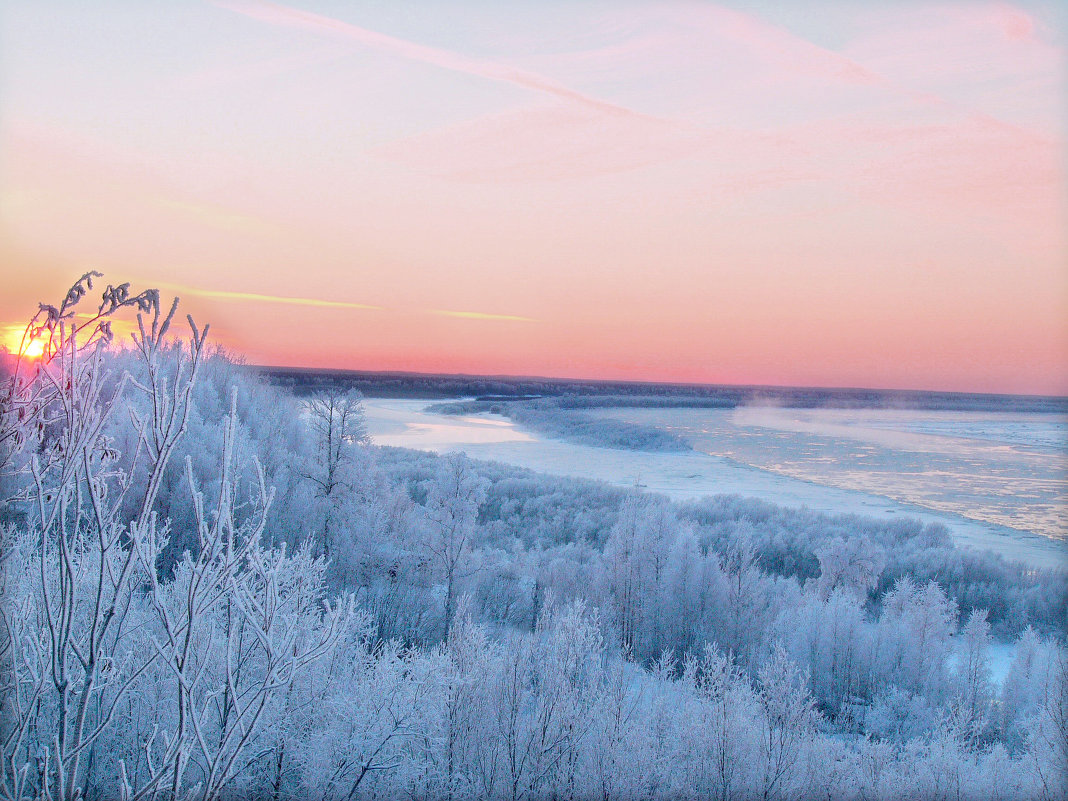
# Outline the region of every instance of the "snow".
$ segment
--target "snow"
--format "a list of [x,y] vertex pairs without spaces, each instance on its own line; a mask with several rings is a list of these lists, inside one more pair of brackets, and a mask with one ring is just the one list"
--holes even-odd
[[[997,641],[992,641],[986,651],[986,664],[990,671],[989,676],[991,683],[999,689],[1002,685],[1010,670],[1017,651],[1016,643]],[[961,659],[960,652],[949,655],[948,664],[950,669],[956,671]]]
[[987,654],[992,682],[999,687],[1002,685],[1010,669],[1016,653],[1016,645],[1012,643],[994,642],[989,648]]
[[[664,427],[691,440],[698,451],[677,453],[626,451],[587,446],[544,437],[497,415],[454,416],[429,413],[427,400],[364,399],[369,432],[375,444],[440,452],[463,451],[473,458],[492,460],[551,474],[600,480],[618,486],[638,486],[679,500],[718,494],[738,494],[789,507],[804,507],[829,514],[856,513],[883,519],[912,516],[926,523],[944,523],[958,544],[992,550],[1035,566],[1061,566],[1068,562],[1068,547],[1062,542],[1029,530],[999,524],[995,513],[982,520],[964,515],[971,507],[1001,510],[1001,519],[1012,519],[1007,507],[1028,508],[1036,503],[1014,485],[1009,492],[994,493],[984,471],[1011,444],[986,442],[986,450],[942,435],[956,413],[876,413],[838,410],[763,410],[626,409],[597,411],[617,418]],[[951,498],[952,483],[941,482],[942,497],[890,490],[905,481],[919,488],[937,480],[931,475],[917,475],[916,461],[931,465],[933,459],[951,462],[957,478],[971,471],[985,480],[974,482],[978,496]],[[891,451],[895,460],[877,470],[829,470],[827,466],[855,467],[863,462],[843,442],[882,452]],[[1021,448],[1023,469],[1033,468],[1051,438],[1048,430],[1041,431],[1045,441]],[[1058,509],[1063,506],[1063,489],[1055,483],[1052,495]],[[975,428],[983,423],[973,415],[962,415],[961,424]],[[1027,421],[1009,428],[1018,441]],[[1036,481],[1047,487],[1050,479],[1042,474]],[[1064,461],[1059,450],[1047,456]]]

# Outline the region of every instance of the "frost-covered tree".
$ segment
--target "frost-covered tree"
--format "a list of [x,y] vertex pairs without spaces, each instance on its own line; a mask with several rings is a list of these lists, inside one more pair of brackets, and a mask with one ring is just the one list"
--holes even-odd
[[695,620],[685,612],[697,612],[695,568],[700,562],[698,549],[689,525],[682,522],[668,504],[631,497],[624,501],[604,548],[605,591],[612,605],[613,616],[622,646],[643,659],[653,658],[666,648],[689,647]]
[[871,631],[862,604],[855,594],[836,588],[828,598],[821,600],[818,593],[806,592],[800,605],[786,609],[778,622],[783,644],[794,661],[804,666],[810,677],[810,686],[824,713],[844,720],[854,714],[856,703],[867,699],[872,653]]
[[753,718],[757,712],[755,695],[730,655],[723,654],[714,644],[707,644],[699,657],[695,654],[688,659],[683,680],[690,683],[704,703],[701,708],[696,730],[700,733],[698,752],[701,758],[695,779],[695,789],[711,798],[727,801],[733,797],[736,784],[745,770],[746,752],[745,733],[738,720]]
[[784,649],[778,646],[758,674],[759,689],[757,695],[762,714],[759,719],[761,728],[759,757],[761,768],[761,795],[763,799],[790,795],[796,791],[791,787],[799,778],[798,766],[807,741],[814,729],[816,717],[813,701],[808,689],[806,679],[788,658]]
[[1036,714],[1032,719],[1028,755],[1028,762],[1032,765],[1044,799],[1063,798],[1068,789],[1068,650],[1057,647],[1052,653],[1041,694],[1041,701]]
[[[100,306],[83,321],[77,312],[99,274],[90,272],[77,281],[58,306],[43,304],[27,328],[26,338],[43,342],[42,359],[15,372],[5,390],[2,439],[13,445],[9,459],[26,480],[16,500],[25,510],[27,525],[15,534],[14,551],[23,550],[36,569],[34,578],[21,574],[21,586],[8,586],[15,565],[5,564],[4,596],[15,588],[20,619],[5,615],[4,626],[4,749],[0,792],[15,799],[38,793],[63,799],[85,795],[94,746],[112,724],[119,705],[154,660],[155,654],[128,654],[122,629],[134,587],[155,569],[155,562],[145,562],[139,546],[156,535],[154,504],[167,463],[184,428],[189,411],[189,398],[207,331],[190,322],[191,344],[171,383],[161,377],[161,349],[177,308],[177,301],[165,312],[155,289],[132,295],[127,284],[105,288]],[[104,432],[109,415],[118,408],[129,381],[108,382],[105,352],[112,339],[111,318],[127,309],[136,309],[138,326],[134,344],[147,369],[147,381],[133,387],[153,399],[151,417],[133,418],[139,457],[146,463],[144,482],[136,484],[114,466],[117,456]],[[126,495],[135,498],[132,518],[121,516]]]
[[[133,296],[126,285],[106,287],[96,312],[80,316],[78,308],[99,275],[86,274],[57,306],[42,305],[26,336],[44,340],[44,357],[13,375],[5,389],[2,423],[16,495],[5,503],[22,508],[24,525],[5,530],[0,637],[0,687],[2,691],[0,797],[69,799],[91,796],[218,798],[236,779],[271,701],[294,675],[331,646],[348,609],[324,609],[316,578],[323,566],[262,548],[262,512],[269,504],[269,491],[260,481],[258,512],[238,520],[230,468],[234,439],[233,416],[227,431],[217,505],[207,507],[187,468],[196,516],[196,546],[171,574],[162,571],[160,557],[170,535],[156,508],[170,459],[185,431],[207,331],[189,321],[191,337],[186,351],[165,345],[178,300],[165,312],[154,289]],[[138,377],[110,374],[111,318],[129,308],[138,312],[133,347],[144,369]],[[134,447],[124,470],[105,426],[123,405],[127,391],[148,399],[143,414],[129,407]]]
[[957,606],[934,581],[920,587],[907,577],[898,581],[892,591],[885,597],[877,631],[874,683],[887,686],[892,684],[940,700],[948,681],[948,661],[951,651],[951,638],[957,628]]
[[322,505],[322,529],[320,543],[323,552],[329,559],[336,549],[335,542],[344,504],[351,499],[356,478],[353,474],[357,463],[354,446],[368,442],[360,392],[331,389],[316,393],[305,402],[305,413],[315,437],[316,455],[312,468],[304,476],[314,484]]
[[864,536],[849,538],[833,538],[821,543],[814,551],[819,561],[820,571],[818,588],[821,598],[826,600],[834,590],[839,588],[865,599],[870,589],[876,586],[886,561],[884,550]]
[[1053,652],[1051,645],[1044,642],[1033,628],[1029,627],[1017,638],[1014,656],[1001,687],[998,711],[999,724],[1003,740],[1012,751],[1023,748],[1029,726],[1043,703]]
[[456,607],[459,582],[469,574],[469,560],[472,549],[479,509],[486,498],[488,483],[476,473],[464,455],[455,454],[443,459],[432,481],[426,483],[426,501],[425,506],[426,532],[423,547],[444,585],[443,620],[443,637],[448,639]]
[[988,653],[990,645],[990,628],[985,610],[973,610],[958,636],[959,650],[956,661],[957,696],[953,705],[954,716],[953,723],[966,741],[974,747],[985,734],[990,720],[992,692]]

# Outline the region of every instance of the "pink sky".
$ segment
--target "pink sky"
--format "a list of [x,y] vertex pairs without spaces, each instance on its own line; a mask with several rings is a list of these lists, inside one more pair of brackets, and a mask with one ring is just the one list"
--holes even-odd
[[730,383],[912,388],[1068,394],[1068,244],[1066,240],[1064,35],[1053,3],[804,3],[732,3],[551,2],[421,4],[221,0],[215,3],[8,4],[3,8],[0,86],[1,335],[87,270],[172,291],[230,347],[258,363],[377,369]]

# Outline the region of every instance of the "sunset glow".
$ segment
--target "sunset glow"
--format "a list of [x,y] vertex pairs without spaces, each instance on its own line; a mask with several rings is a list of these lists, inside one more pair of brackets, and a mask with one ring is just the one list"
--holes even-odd
[[3,326],[3,338],[1,344],[10,354],[19,354],[24,358],[33,360],[42,357],[44,350],[44,340],[40,338],[26,342],[24,336],[25,329],[20,325]]
[[86,270],[183,297],[183,309],[212,324],[213,338],[256,363],[344,368],[726,383],[1068,394],[1068,204],[1065,192],[1065,36],[1055,2],[857,3],[683,2],[347,3],[336,0],[208,0],[190,3],[12,3],[3,7],[0,204],[1,322],[5,338]]

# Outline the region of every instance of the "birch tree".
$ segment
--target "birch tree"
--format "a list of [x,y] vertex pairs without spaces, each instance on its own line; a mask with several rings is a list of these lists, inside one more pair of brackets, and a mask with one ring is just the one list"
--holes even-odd
[[442,460],[433,482],[428,482],[425,510],[427,526],[425,549],[445,585],[443,617],[444,621],[444,639],[448,639],[455,612],[459,581],[469,574],[469,559],[480,506],[486,499],[488,482],[476,474],[463,455],[452,455]]
[[321,542],[322,552],[329,558],[336,549],[337,529],[340,523],[341,507],[353,491],[351,470],[353,462],[352,447],[368,440],[360,392],[331,389],[314,394],[304,405],[316,443],[317,459],[314,469],[304,474],[315,486],[317,493],[323,504]]

